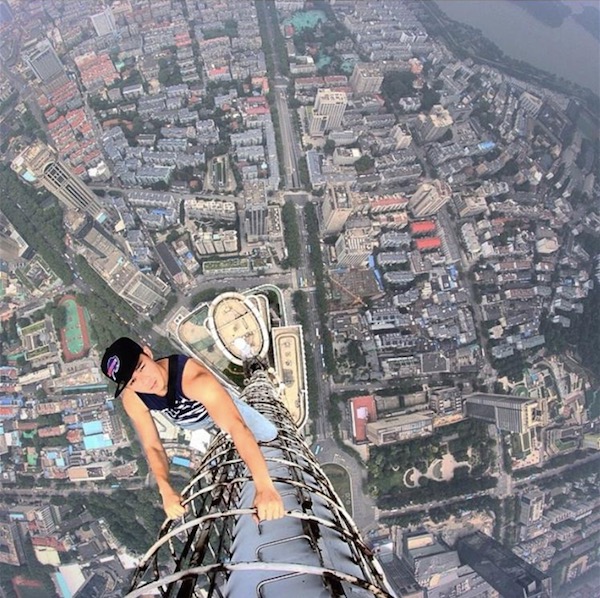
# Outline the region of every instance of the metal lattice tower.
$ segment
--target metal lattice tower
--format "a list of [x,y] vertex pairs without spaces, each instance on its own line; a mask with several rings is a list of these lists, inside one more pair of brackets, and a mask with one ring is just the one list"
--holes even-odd
[[248,470],[228,436],[221,432],[213,440],[192,480],[182,492],[188,511],[181,520],[164,522],[158,540],[143,557],[133,579],[129,598],[153,595],[174,598],[202,597],[253,598],[279,598],[370,597],[393,598],[381,568],[362,540],[354,522],[344,508],[327,477],[299,433],[287,409],[279,399],[279,383],[263,365],[255,362],[251,372],[246,362],[247,384],[241,398],[272,421],[278,427],[278,437],[269,443],[260,443],[271,477],[283,498],[286,516],[279,520],[255,523],[251,506],[254,495],[254,485]]

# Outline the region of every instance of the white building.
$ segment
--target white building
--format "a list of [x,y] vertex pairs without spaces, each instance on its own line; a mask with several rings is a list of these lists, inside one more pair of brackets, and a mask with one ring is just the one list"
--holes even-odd
[[373,239],[370,227],[362,227],[348,230],[341,234],[335,244],[335,248],[337,256],[338,264],[342,266],[357,267],[364,266],[373,250],[377,245],[377,241]]
[[427,217],[435,214],[451,199],[451,188],[446,182],[439,180],[422,183],[409,200],[409,208],[413,215],[418,218]]
[[97,35],[101,37],[112,33],[116,32],[116,22],[111,8],[107,6],[103,11],[90,17],[91,20]]
[[343,117],[347,104],[347,97],[345,92],[336,91],[329,89],[319,89],[315,101],[310,127],[310,136],[322,136],[328,131],[341,129],[341,125]]

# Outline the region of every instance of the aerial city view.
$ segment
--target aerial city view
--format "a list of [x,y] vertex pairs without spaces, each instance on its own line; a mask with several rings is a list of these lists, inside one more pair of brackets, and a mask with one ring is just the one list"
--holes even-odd
[[0,0],[0,598],[231,597],[598,598],[600,589],[600,1],[591,0]]

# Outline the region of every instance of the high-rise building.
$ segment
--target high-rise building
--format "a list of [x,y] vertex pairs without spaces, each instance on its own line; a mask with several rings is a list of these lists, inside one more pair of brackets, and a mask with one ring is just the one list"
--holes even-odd
[[114,16],[111,8],[107,6],[99,13],[90,16],[91,21],[98,36],[104,36],[116,32],[116,25]]
[[396,591],[397,596],[405,598],[455,598],[462,596],[473,598],[494,598],[498,595],[489,584],[469,566],[461,563],[456,551],[449,548],[444,542],[425,530],[404,533],[399,530],[394,538],[393,549],[382,547],[379,551],[379,556],[390,583]]
[[377,243],[373,237],[371,227],[358,227],[345,231],[340,235],[335,244],[335,249],[337,256],[337,261],[340,266],[357,267],[364,266]]
[[347,104],[347,97],[345,92],[324,88],[318,90],[314,105],[310,127],[310,134],[313,136],[322,136],[328,131],[340,129],[343,117]]
[[391,129],[391,134],[393,138],[396,142],[396,150],[405,149],[411,145],[412,141],[412,136],[408,128],[405,124],[397,124]]
[[45,39],[37,43],[35,47],[24,56],[25,61],[38,79],[44,84],[50,84],[61,78],[66,78],[64,67],[61,61],[49,40]]
[[24,551],[23,544],[17,522],[11,521],[9,522],[0,522],[0,563],[18,566],[26,563],[27,561]]
[[255,242],[266,238],[268,231],[267,227],[268,211],[268,202],[264,185],[261,183],[253,185],[246,186],[247,192],[245,198],[246,235],[249,242]]
[[353,208],[351,197],[352,193],[348,184],[342,185],[335,185],[328,183],[325,190],[322,208],[323,218],[322,223],[324,235],[329,235],[341,232],[348,218],[352,214]]
[[411,197],[408,206],[414,217],[421,218],[436,214],[450,199],[452,194],[450,186],[445,181],[438,180],[422,183]]
[[524,433],[531,429],[536,423],[537,401],[531,399],[514,396],[479,393],[475,393],[465,397],[465,407],[467,416],[487,422],[495,424],[497,428],[505,432]]
[[516,555],[510,550],[492,538],[480,532],[459,538],[456,544],[456,548],[462,562],[467,564],[475,571],[504,598],[551,598],[552,594],[551,578]]
[[523,525],[528,526],[536,522],[542,517],[545,501],[544,493],[540,491],[533,491],[522,495],[520,499],[520,523]]
[[461,218],[466,218],[484,213],[488,208],[486,198],[481,196],[457,194],[454,199],[455,206],[458,213]]
[[67,206],[71,209],[84,211],[97,221],[102,222],[106,220],[107,216],[106,212],[99,202],[97,197],[86,184],[63,163],[59,159],[57,153],[47,145],[39,141],[24,150],[13,160],[11,167],[22,179],[37,186],[41,186],[45,188]]
[[121,296],[130,303],[140,308],[145,311],[151,311],[157,304],[164,304],[167,295],[169,291],[169,286],[161,280],[154,276],[150,276],[138,270],[131,263],[126,272],[120,272],[120,280],[124,283],[122,286],[114,285],[110,285]]
[[35,514],[37,527],[40,533],[45,535],[49,535],[57,528],[56,513],[54,505],[46,505],[36,509]]
[[420,125],[419,130],[420,137],[423,142],[431,142],[439,139],[452,127],[453,120],[449,112],[439,104],[433,106],[428,116],[422,115],[419,116]]
[[452,577],[460,566],[460,562],[456,551],[451,551],[439,542],[433,534],[425,531],[417,531],[404,534],[403,538],[402,555],[405,561],[409,566],[420,586],[429,589],[444,583]]
[[382,83],[384,78],[383,74],[377,65],[369,63],[357,63],[354,68],[353,72],[350,79],[350,85],[356,94],[364,94],[368,93],[373,94],[380,92]]
[[393,594],[378,561],[366,547],[351,517],[346,511],[323,470],[303,439],[280,395],[282,386],[257,359],[244,360],[244,370],[247,383],[240,398],[259,411],[277,427],[278,435],[274,440],[260,444],[271,477],[284,502],[285,515],[282,519],[256,524],[252,518],[256,511],[252,506],[255,489],[249,471],[226,432],[219,432],[208,448],[196,473],[183,492],[183,504],[190,508],[180,521],[167,521],[161,529],[159,539],[142,559],[134,575],[129,598],[134,598],[159,592],[166,597],[245,598],[252,596],[296,596],[300,597],[353,596],[368,598],[391,598]]

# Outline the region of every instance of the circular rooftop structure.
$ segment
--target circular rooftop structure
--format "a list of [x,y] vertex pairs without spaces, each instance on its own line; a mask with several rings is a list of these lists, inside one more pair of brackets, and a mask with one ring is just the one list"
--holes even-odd
[[244,361],[257,357],[263,359],[269,350],[269,340],[267,327],[256,307],[248,298],[241,294],[233,292],[228,292],[220,295],[214,299],[209,308],[208,317],[205,324],[217,345],[230,361],[238,365],[242,365]]

